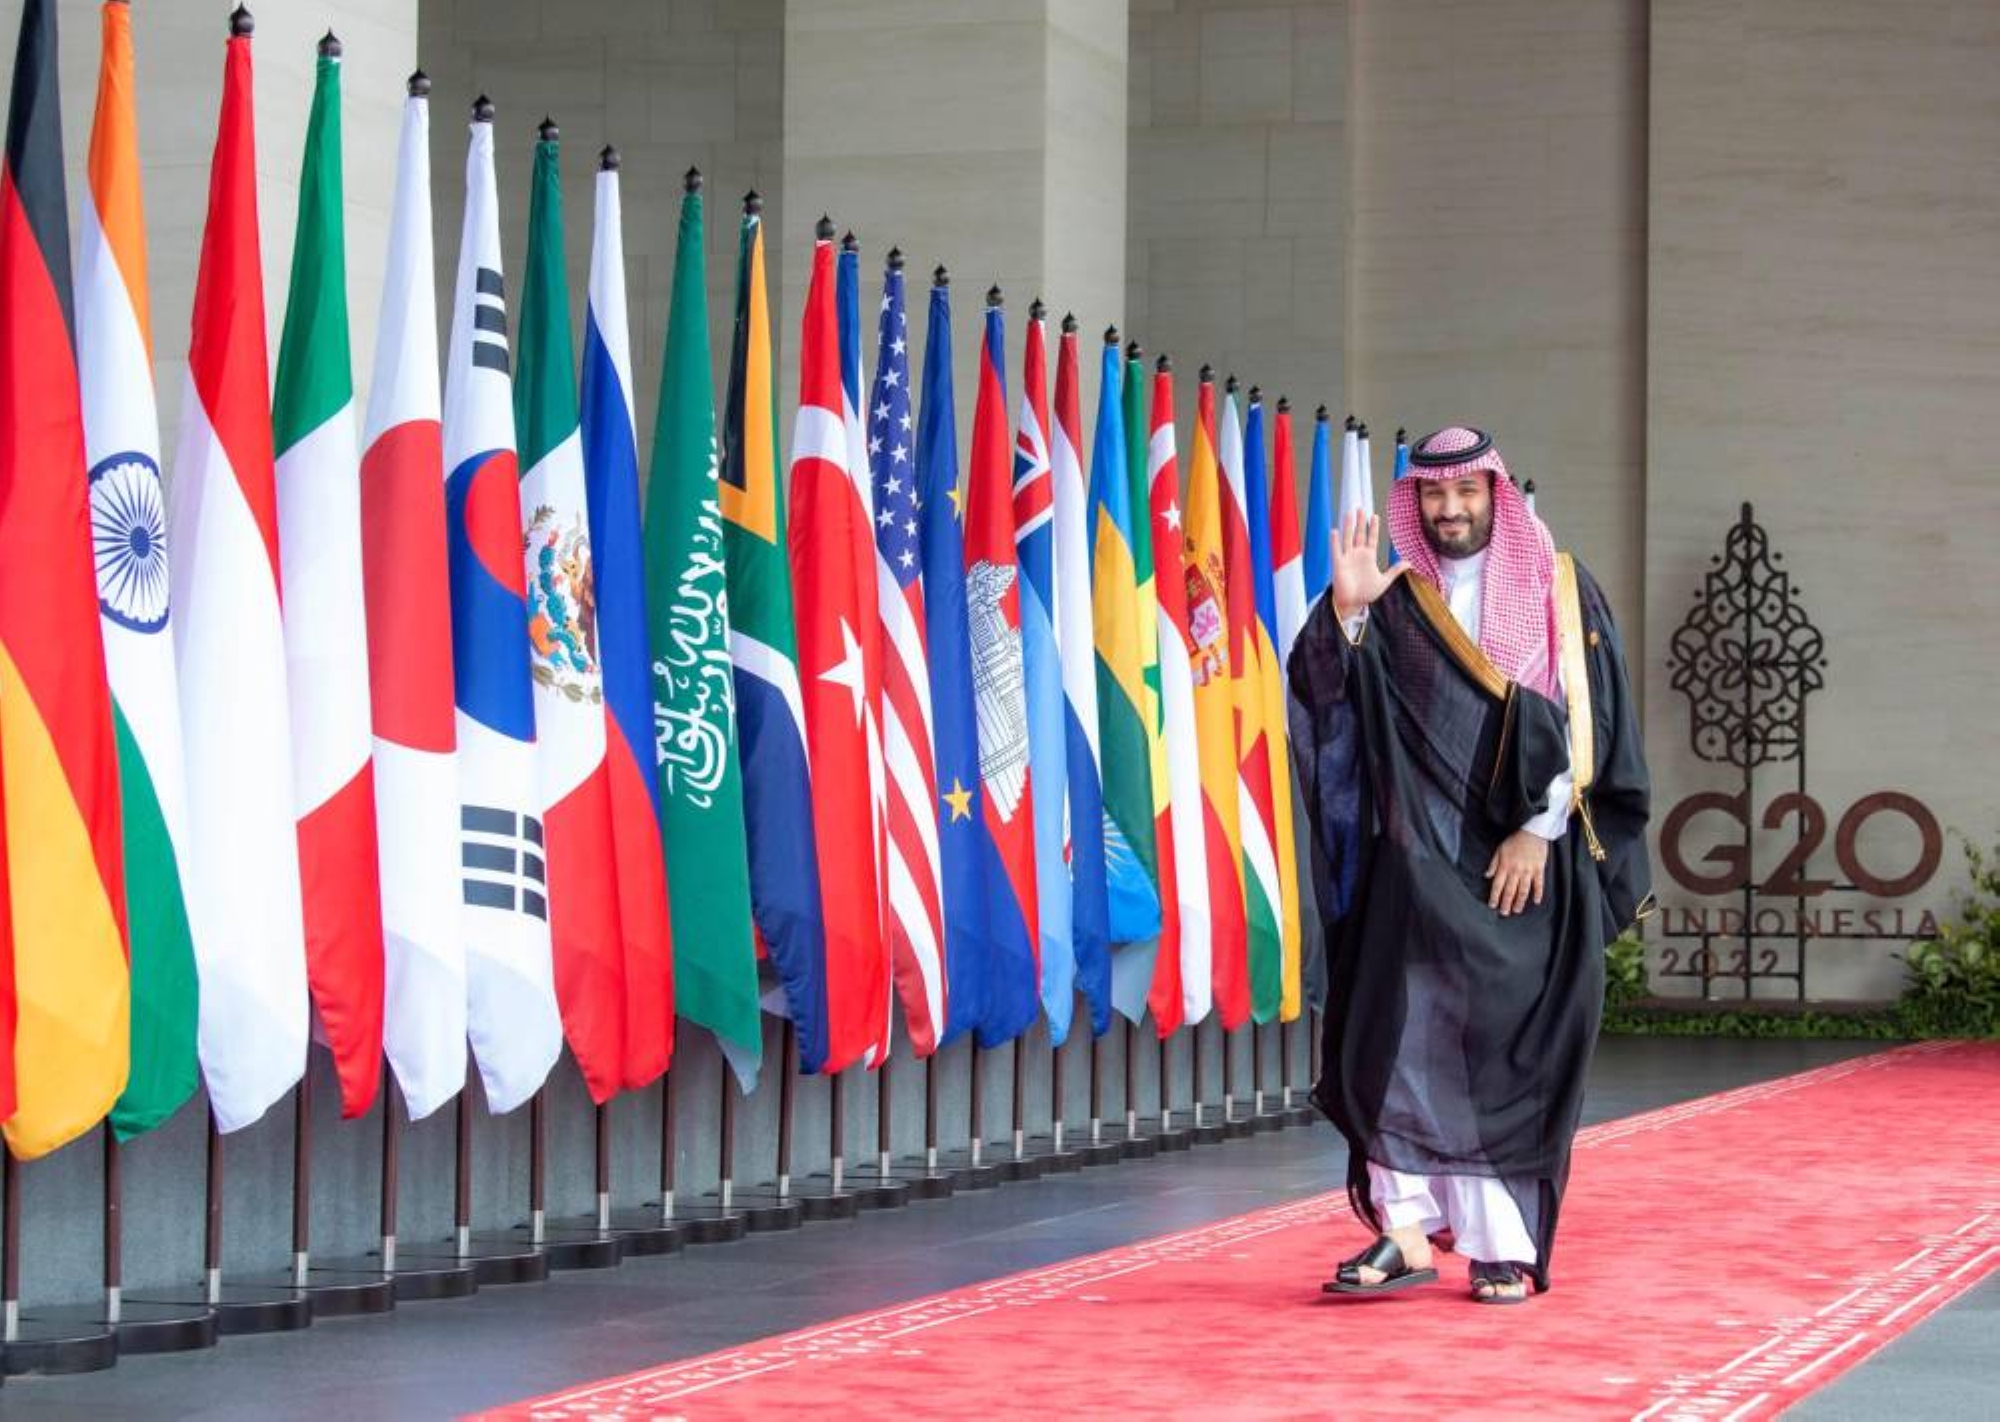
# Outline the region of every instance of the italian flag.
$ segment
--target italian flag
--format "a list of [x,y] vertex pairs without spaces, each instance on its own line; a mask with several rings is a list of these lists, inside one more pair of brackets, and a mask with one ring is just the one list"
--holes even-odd
[[313,1007],[336,1066],[344,1118],[365,1113],[380,1083],[383,1034],[384,953],[376,822],[361,530],[361,496],[346,298],[340,124],[340,42],[330,34],[321,42],[301,178],[297,231],[273,407],[285,639],[307,967]]

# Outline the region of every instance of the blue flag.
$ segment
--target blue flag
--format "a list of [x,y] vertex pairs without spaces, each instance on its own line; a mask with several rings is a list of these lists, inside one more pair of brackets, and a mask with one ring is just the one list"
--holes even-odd
[[947,1018],[943,1041],[948,1043],[981,1023],[986,1014],[988,966],[996,952],[988,921],[988,865],[998,861],[980,810],[981,786],[966,603],[951,359],[951,325],[948,287],[934,286],[931,292],[916,451],[916,473],[920,489],[920,535],[938,794],[938,817],[945,928]]
[[1303,565],[1306,608],[1312,608],[1331,583],[1332,529],[1334,515],[1329,416],[1323,404],[1316,414],[1303,542]]

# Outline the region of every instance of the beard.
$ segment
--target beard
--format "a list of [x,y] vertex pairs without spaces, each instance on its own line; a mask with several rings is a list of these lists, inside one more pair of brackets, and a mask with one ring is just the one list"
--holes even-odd
[[1422,526],[1425,539],[1435,553],[1446,558],[1465,558],[1484,550],[1491,541],[1493,518],[1490,506],[1483,516],[1459,519],[1442,525],[1428,518],[1423,519]]

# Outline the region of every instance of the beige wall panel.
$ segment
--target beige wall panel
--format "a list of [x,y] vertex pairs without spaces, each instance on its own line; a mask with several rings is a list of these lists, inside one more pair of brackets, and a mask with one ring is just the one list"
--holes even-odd
[[[1826,641],[1826,688],[1808,701],[1808,790],[1835,820],[1859,796],[1885,787],[1914,793],[1945,823],[1990,843],[2000,822],[1992,795],[2000,732],[1988,710],[2000,657],[2000,582],[1992,572],[2000,504],[1988,433],[2000,396],[2000,195],[1992,160],[2000,145],[2000,10],[1968,5],[1657,0],[1654,6],[1647,615],[1657,665],[1741,499],[1751,500]],[[1657,683],[1647,721],[1662,783],[1673,794],[1735,787],[1735,775],[1688,752],[1687,702]],[[1888,996],[1901,980],[1889,944],[1819,944],[1813,949],[1812,990],[1826,996]],[[1914,838],[1891,817],[1863,837],[1862,858],[1882,873],[1911,863]],[[1899,906],[1945,908],[1963,874],[1955,845],[1935,882]],[[1791,765],[1759,776],[1757,809],[1795,782]],[[1791,827],[1760,838],[1758,869],[1767,874],[1790,841]],[[1812,870],[1836,878],[1830,835]],[[1833,893],[1822,907],[1867,907],[1860,895]],[[1704,902],[1671,885],[1682,903]]]

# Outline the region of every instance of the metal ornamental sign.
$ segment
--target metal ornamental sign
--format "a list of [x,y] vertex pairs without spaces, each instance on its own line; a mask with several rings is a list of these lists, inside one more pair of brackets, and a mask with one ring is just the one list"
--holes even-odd
[[[1819,940],[1912,941],[1937,933],[1936,913],[1911,901],[1932,882],[1942,858],[1943,833],[1933,812],[1915,796],[1898,789],[1878,789],[1842,806],[1827,805],[1808,791],[1808,703],[1826,684],[1826,639],[1806,613],[1788,569],[1746,502],[1669,647],[1670,687],[1688,698],[1691,747],[1702,761],[1733,767],[1740,773],[1736,790],[1693,793],[1669,807],[1660,826],[1660,859],[1671,885],[1658,918],[1659,978],[1697,979],[1705,997],[1720,978],[1738,981],[1747,999],[1758,982],[1789,982],[1797,999],[1806,999],[1810,945]],[[1893,864],[1872,862],[1863,851],[1864,829],[1894,820],[1915,851]],[[1759,833],[1790,829],[1792,843],[1772,864],[1758,861]]]

